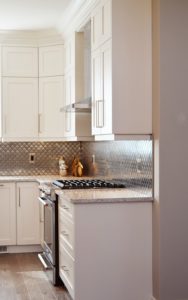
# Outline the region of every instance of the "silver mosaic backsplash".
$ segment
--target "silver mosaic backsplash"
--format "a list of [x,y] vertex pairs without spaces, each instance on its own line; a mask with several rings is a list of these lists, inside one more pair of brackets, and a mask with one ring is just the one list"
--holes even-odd
[[[80,154],[80,142],[14,142],[12,143],[0,143],[0,176],[16,176],[23,175],[21,176],[34,175],[55,175],[59,173],[59,167],[58,163],[60,156],[64,156],[68,165],[71,165],[72,160],[74,156]],[[29,163],[29,156],[30,152],[35,154],[35,163]]]
[[[147,140],[143,141],[129,141],[101,142],[26,142],[0,143],[0,176],[12,176],[43,175],[55,175],[59,174],[59,167],[58,163],[60,156],[64,156],[67,164],[69,165],[69,174],[71,174],[71,164],[74,156],[76,155],[80,157],[84,167],[84,175],[95,176],[103,176],[123,180],[125,180],[129,186],[134,187],[139,185],[144,192],[152,188],[152,141]],[[35,163],[29,163],[29,153],[35,153]],[[92,162],[92,156],[94,155],[95,163]]]
[[[139,186],[142,188],[143,192],[147,190],[152,188],[152,175],[153,171],[152,158],[152,140],[136,141],[128,140],[126,141],[100,142],[85,142],[81,144],[81,157],[84,163],[85,171],[88,175],[101,175],[107,177],[123,180],[126,180],[127,184],[131,187]],[[95,163],[92,163],[92,158],[93,154],[95,157]]]

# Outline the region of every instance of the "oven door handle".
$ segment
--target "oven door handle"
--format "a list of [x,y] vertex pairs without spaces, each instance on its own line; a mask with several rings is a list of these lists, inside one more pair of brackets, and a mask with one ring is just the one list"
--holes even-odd
[[38,254],[38,257],[42,264],[45,269],[47,270],[51,268],[50,264],[48,263],[43,254]]
[[38,200],[42,203],[43,206],[48,206],[48,204],[43,198],[39,197],[38,196]]

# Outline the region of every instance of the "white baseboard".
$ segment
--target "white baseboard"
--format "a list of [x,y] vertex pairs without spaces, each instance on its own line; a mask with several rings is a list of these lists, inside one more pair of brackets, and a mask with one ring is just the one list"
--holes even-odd
[[22,253],[37,252],[42,252],[42,249],[40,245],[30,245],[26,246],[7,246],[7,251],[1,253]]

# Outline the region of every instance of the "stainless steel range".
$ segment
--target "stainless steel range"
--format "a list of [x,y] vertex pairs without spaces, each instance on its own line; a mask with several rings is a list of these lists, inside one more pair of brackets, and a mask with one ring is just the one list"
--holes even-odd
[[50,184],[44,184],[40,186],[40,195],[39,199],[40,203],[43,207],[44,213],[44,234],[43,249],[43,253],[38,255],[41,262],[46,270],[49,277],[51,281],[54,285],[58,285],[60,281],[59,278],[58,239],[58,198],[55,193],[55,189],[90,189],[113,188],[125,188],[125,184],[117,181],[96,179],[89,180],[78,179],[80,180],[56,180]]

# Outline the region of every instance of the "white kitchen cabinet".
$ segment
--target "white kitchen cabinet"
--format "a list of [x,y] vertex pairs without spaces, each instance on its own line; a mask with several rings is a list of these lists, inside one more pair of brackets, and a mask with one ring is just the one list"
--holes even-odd
[[11,46],[7,47],[3,46],[2,49],[2,70],[3,76],[14,77],[38,77],[38,49],[35,47],[15,47]]
[[[70,106],[70,108],[73,102],[74,104],[74,98],[73,100],[74,94],[74,86],[73,82],[74,78],[74,74],[71,72],[70,72],[66,74],[64,78],[64,92],[65,102],[65,106]],[[73,113],[72,113],[70,109],[66,109],[68,110],[64,112],[64,136],[67,137],[74,137],[75,135],[75,117]]]
[[93,50],[100,46],[106,41],[111,38],[112,33],[111,30],[111,9],[112,3],[111,5],[111,0],[102,0],[96,8],[92,13],[91,18],[91,32],[92,50]]
[[[109,140],[126,138],[126,135],[148,135],[152,133],[152,111],[151,56],[151,0],[136,0],[132,1],[124,0],[111,1],[111,37],[108,42],[103,43],[96,37],[98,29],[95,30],[95,26],[92,34],[94,41],[96,40],[97,50],[92,51],[92,130],[96,140],[101,140],[105,139]],[[96,22],[100,19],[98,16]],[[104,25],[108,28],[110,26]]]
[[64,49],[63,45],[55,45],[57,46],[40,47],[39,50],[39,77],[54,76],[62,76],[64,72]]
[[123,300],[127,299],[132,300],[139,299],[148,300],[152,294],[152,203],[88,203],[74,204],[70,202],[69,196],[69,192],[65,193],[59,197],[58,208],[59,206],[59,268],[60,276],[74,300],[92,300],[101,299],[115,300],[113,299]]
[[111,86],[112,88],[111,61],[111,40],[104,44],[99,48],[93,52],[92,57],[92,135],[108,134],[112,134],[112,93]]
[[35,140],[38,136],[38,80],[34,78],[3,78],[3,140],[6,141],[12,140],[10,141],[25,140],[23,141],[31,140]]
[[17,245],[29,245],[40,244],[40,223],[39,202],[37,201],[38,197],[38,184],[34,182],[23,182],[21,183],[17,183]]
[[72,35],[72,36],[65,41],[64,48],[64,72],[66,73],[70,71],[74,66],[75,68],[75,34]]
[[16,205],[15,188],[15,184],[13,183],[0,183],[0,207],[1,205],[0,214],[0,245],[5,245],[3,246],[11,245],[15,245],[16,243]]
[[51,140],[60,139],[64,136],[64,113],[59,110],[65,105],[64,100],[64,90],[63,88],[64,80],[63,76],[56,76],[54,77],[47,77],[39,79],[39,139]]
[[87,140],[91,139],[91,113],[81,113],[76,110],[72,109],[72,105],[81,101],[85,99],[84,74],[84,32],[75,32],[69,40],[65,42],[65,78],[64,88],[65,102],[66,109],[65,110],[65,136],[69,140]]

